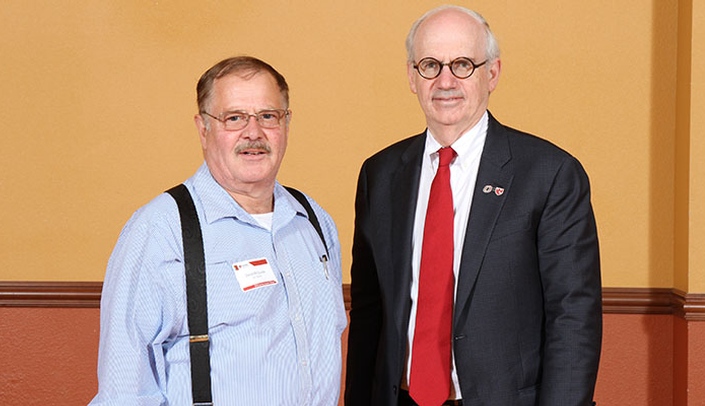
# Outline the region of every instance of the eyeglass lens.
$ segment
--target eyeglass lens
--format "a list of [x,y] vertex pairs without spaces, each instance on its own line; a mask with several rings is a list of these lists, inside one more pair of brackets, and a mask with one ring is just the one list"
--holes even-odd
[[239,130],[245,128],[248,124],[250,117],[255,117],[259,125],[264,128],[275,128],[279,127],[282,118],[288,114],[286,110],[273,110],[264,110],[260,111],[255,114],[250,114],[246,112],[239,111],[224,113],[219,121],[223,123],[226,130]]
[[485,64],[476,65],[468,58],[463,57],[457,58],[450,62],[445,64],[435,59],[435,58],[428,57],[422,59],[415,67],[421,76],[427,79],[432,79],[439,76],[444,65],[445,66],[449,66],[452,74],[458,78],[463,79],[470,77],[473,74],[476,67]]

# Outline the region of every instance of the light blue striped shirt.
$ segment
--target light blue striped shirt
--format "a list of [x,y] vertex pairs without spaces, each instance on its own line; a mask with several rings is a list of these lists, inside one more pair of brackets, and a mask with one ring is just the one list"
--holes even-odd
[[[319,259],[326,253],[324,245],[308,219],[305,209],[277,182],[274,191],[275,201],[271,231],[263,228],[217,184],[205,164],[185,183],[194,198],[202,230],[205,250],[213,401],[216,406],[249,405],[337,405],[340,388],[341,364],[341,335],[346,323],[342,292],[340,246],[334,221],[321,207],[309,199],[321,224],[331,257],[326,265]],[[101,324],[98,366],[99,391],[90,405],[191,405],[191,387],[182,239],[177,205],[169,194],[162,194],[136,212],[124,227],[108,264],[101,302]],[[263,258],[271,265],[277,283],[244,291],[232,265],[246,261]]]

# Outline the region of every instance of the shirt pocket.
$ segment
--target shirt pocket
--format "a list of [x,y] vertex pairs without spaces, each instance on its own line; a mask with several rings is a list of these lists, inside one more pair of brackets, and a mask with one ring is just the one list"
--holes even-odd
[[254,288],[244,291],[237,279],[233,265],[240,262],[258,258],[236,259],[218,256],[210,259],[206,264],[206,270],[208,290],[208,315],[210,328],[236,325],[242,327],[243,331],[253,332],[262,327],[271,318],[277,316],[277,304],[286,301],[281,277],[276,272],[272,272],[276,283]]

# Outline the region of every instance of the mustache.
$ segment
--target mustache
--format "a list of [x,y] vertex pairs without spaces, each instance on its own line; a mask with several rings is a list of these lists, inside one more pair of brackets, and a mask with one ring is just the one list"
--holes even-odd
[[267,153],[271,153],[271,148],[268,143],[260,140],[256,140],[254,141],[246,141],[239,145],[235,149],[235,153],[241,153],[247,150],[253,149],[258,150],[262,150]]
[[433,98],[453,98],[464,97],[461,93],[454,90],[436,90],[432,95]]

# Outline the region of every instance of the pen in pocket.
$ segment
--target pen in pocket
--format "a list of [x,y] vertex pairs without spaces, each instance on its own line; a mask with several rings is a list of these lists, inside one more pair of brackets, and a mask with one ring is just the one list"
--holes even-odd
[[327,266],[328,261],[327,254],[326,256],[325,254],[321,256],[320,260],[323,264],[324,270],[324,272],[326,279],[329,279],[328,264]]

